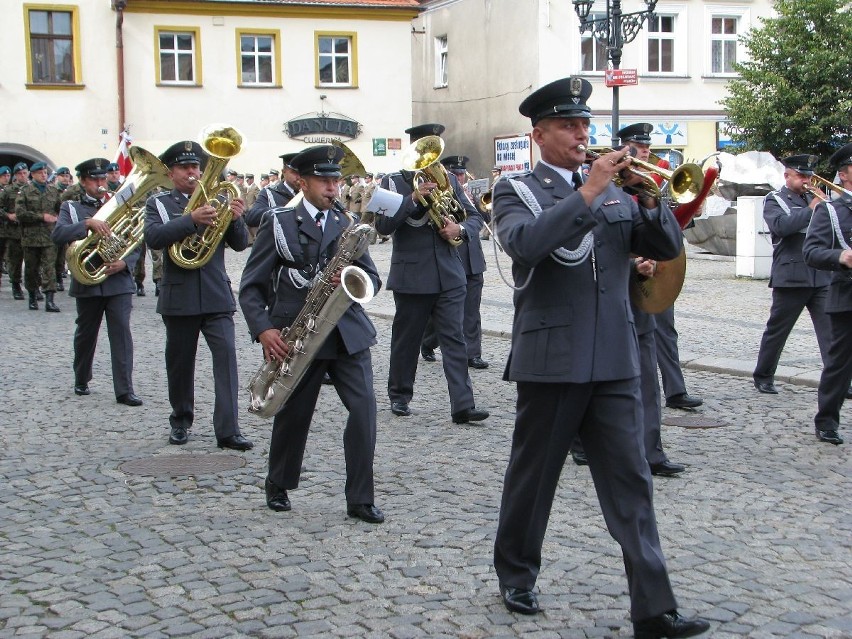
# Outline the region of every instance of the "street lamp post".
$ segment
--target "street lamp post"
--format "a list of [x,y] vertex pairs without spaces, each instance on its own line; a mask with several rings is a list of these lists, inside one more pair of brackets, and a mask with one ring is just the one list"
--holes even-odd
[[[647,10],[629,13],[622,13],[621,0],[606,0],[606,17],[588,19],[595,0],[572,0],[576,14],[580,20],[580,35],[589,30],[597,41],[605,42],[609,59],[613,69],[620,69],[623,46],[633,41],[640,31],[645,20],[651,20],[658,0],[644,0]],[[617,136],[619,128],[619,85],[613,86],[612,127],[612,144],[614,148],[619,142]]]

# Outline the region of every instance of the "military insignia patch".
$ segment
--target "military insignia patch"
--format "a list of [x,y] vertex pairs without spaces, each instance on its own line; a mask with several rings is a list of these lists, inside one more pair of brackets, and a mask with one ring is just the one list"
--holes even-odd
[[192,142],[190,141],[185,141],[183,145],[184,146],[184,150],[188,152],[192,151]]

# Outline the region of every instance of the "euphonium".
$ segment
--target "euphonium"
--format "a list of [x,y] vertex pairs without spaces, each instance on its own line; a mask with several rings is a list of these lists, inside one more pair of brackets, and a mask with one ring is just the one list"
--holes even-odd
[[[174,263],[185,269],[197,269],[203,267],[213,256],[229,227],[233,217],[229,207],[232,199],[240,197],[240,193],[236,186],[228,182],[219,182],[220,174],[230,159],[239,153],[243,140],[242,135],[235,128],[221,124],[213,124],[202,130],[199,141],[210,157],[204,170],[184,210],[184,215],[190,214],[199,207],[208,204],[216,208],[217,216],[215,223],[205,227],[203,232],[190,235],[180,242],[170,246],[169,254]],[[225,200],[219,200],[220,196],[224,196]]]
[[[364,270],[351,263],[365,252],[370,241],[371,226],[367,224],[357,224],[353,222],[340,236],[336,253],[315,282],[299,314],[290,326],[281,330],[281,338],[288,344],[289,352],[283,361],[275,360],[265,362],[252,378],[248,387],[250,398],[249,412],[266,418],[274,416],[281,410],[301,380],[323,343],[352,303],[366,304],[374,297],[374,287],[372,281]],[[333,274],[341,270],[340,285],[335,287],[331,282]],[[338,204],[335,208],[342,209]]]
[[[418,199],[423,206],[429,206],[429,217],[437,229],[445,227],[447,217],[458,223],[464,221],[466,214],[460,203],[456,201],[446,168],[439,162],[444,149],[444,143],[440,136],[425,136],[412,144],[405,150],[402,157],[403,169],[414,172],[413,185],[415,191],[423,182],[432,182],[437,185],[435,190],[425,198],[418,194]],[[463,240],[456,238],[448,241],[454,246],[459,246]]]
[[139,146],[132,146],[129,152],[134,168],[117,192],[99,209],[94,218],[109,224],[111,234],[105,237],[90,231],[87,237],[69,244],[66,254],[66,261],[73,277],[82,284],[91,286],[103,282],[107,276],[106,265],[125,258],[138,247],[143,240],[145,217],[145,201],[149,192],[159,187],[171,187],[168,170],[157,157]]

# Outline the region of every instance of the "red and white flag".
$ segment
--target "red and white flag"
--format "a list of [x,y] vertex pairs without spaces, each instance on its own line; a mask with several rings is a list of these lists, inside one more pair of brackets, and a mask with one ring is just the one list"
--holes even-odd
[[123,178],[131,173],[133,166],[129,151],[132,143],[132,139],[128,130],[124,129],[120,135],[120,142],[115,160],[119,167],[120,173]]

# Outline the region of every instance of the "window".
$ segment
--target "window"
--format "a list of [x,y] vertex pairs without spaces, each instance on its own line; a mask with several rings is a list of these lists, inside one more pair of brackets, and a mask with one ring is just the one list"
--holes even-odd
[[[585,72],[602,72],[606,70],[608,57],[606,43],[600,41],[592,36],[590,32],[585,32],[580,39],[580,44],[581,70]],[[589,20],[594,20],[605,18],[605,14],[601,13],[590,13]]]
[[317,86],[324,87],[357,87],[357,43],[356,34],[321,33],[317,31],[316,36],[317,64]]
[[237,30],[238,68],[239,77],[238,82],[239,86],[260,87],[270,87],[281,86],[279,35],[278,31],[262,31],[254,30],[250,31]]
[[674,36],[675,30],[675,16],[655,14],[648,22],[648,73],[672,73],[675,69],[674,61],[675,53],[675,40]]
[[712,15],[711,20],[711,74],[735,74],[734,65],[737,61],[737,35],[739,18],[735,16]]
[[434,43],[435,47],[435,88],[448,87],[448,82],[447,64],[448,56],[448,36],[435,37]]
[[79,42],[79,26],[77,8],[57,5],[42,6],[38,5],[24,5],[24,14],[26,29],[27,53],[27,77],[29,86],[42,85],[72,85],[79,88],[81,80]]
[[156,35],[156,49],[158,53],[156,61],[157,73],[157,83],[164,85],[179,85],[200,86],[201,82],[199,41],[200,43],[200,34],[198,29],[186,28],[155,27]]

